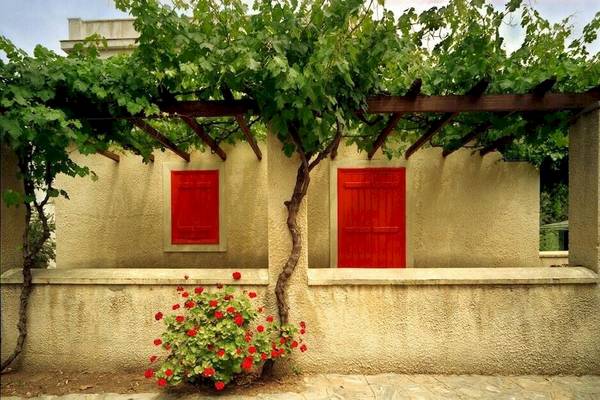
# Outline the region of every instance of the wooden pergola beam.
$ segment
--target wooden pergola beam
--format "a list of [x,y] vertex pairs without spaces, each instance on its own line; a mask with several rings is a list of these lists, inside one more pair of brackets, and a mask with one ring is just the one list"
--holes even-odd
[[[371,149],[368,153],[368,159],[371,160],[374,155],[377,151],[385,142],[390,133],[395,129],[404,113],[393,113],[384,128],[380,133],[374,142]],[[405,96],[406,97],[414,99],[420,93],[422,84],[422,79],[415,79],[412,83]]]
[[118,163],[120,162],[120,156],[117,154],[113,152],[106,150],[97,150],[97,154],[99,154],[112,160]]
[[584,108],[595,102],[600,100],[600,91],[589,91],[582,93],[548,93],[542,97],[530,93],[526,94],[501,94],[480,96],[476,101],[471,96],[463,95],[429,96],[419,96],[415,99],[410,99],[403,96],[380,96],[368,97],[366,113],[392,113],[397,112],[414,113],[437,112],[507,112],[546,111]]
[[144,121],[145,120],[137,119],[133,120],[133,124],[137,127],[145,132],[156,140],[164,146],[175,153],[189,163],[190,157],[189,153],[185,152],[180,149],[169,139],[153,127]]
[[[237,114],[235,118],[246,139],[252,148],[258,160],[262,160],[262,153],[247,123],[246,119],[243,114]],[[221,89],[221,90],[226,101],[233,101],[234,99],[233,95],[230,89],[224,86]]]
[[258,107],[255,101],[245,99],[241,100],[210,100],[200,101],[196,100],[184,101],[180,101],[170,104],[164,104],[160,106],[161,111],[177,116],[196,117],[221,117],[242,115],[252,111],[256,111]]
[[[409,147],[405,153],[405,158],[407,159],[419,149],[427,142],[433,138],[433,136],[454,119],[459,113],[457,112],[446,112],[442,117],[442,118],[433,123],[423,135],[414,143]],[[481,79],[467,92],[465,96],[475,102],[485,91],[489,85],[489,79]]]
[[[444,149],[441,156],[445,157],[457,150],[480,135],[484,134],[493,124],[489,121],[479,125],[460,139],[453,149]],[[556,83],[556,77],[552,77],[539,83],[530,90],[531,94],[537,97],[542,97],[546,95]],[[516,111],[502,113],[501,116],[506,117],[514,115]],[[590,92],[595,90],[593,88]]]
[[[372,96],[367,99],[367,108],[366,113],[387,114],[398,112],[411,113],[434,112],[440,113],[449,112],[497,112],[544,111],[585,108],[596,101],[600,101],[600,90],[596,88],[587,92],[577,93],[548,93],[542,97],[533,93],[521,94],[497,94],[480,96],[475,102],[469,95],[419,96],[415,99],[405,96]],[[256,102],[249,100],[235,100],[231,101],[217,100],[211,100],[199,101],[194,100],[190,101],[181,101],[171,104],[161,105],[161,111],[177,116],[198,117],[216,117],[233,116],[254,112],[258,109]]]
[[214,139],[208,135],[204,129],[194,118],[182,116],[181,118],[197,135],[205,144],[209,146],[214,153],[216,153],[224,162],[226,159],[226,153],[222,150]]

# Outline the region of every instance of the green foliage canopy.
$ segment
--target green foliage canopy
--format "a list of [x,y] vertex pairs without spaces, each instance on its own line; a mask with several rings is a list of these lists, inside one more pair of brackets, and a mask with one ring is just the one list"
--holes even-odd
[[[31,151],[31,174],[38,187],[56,174],[85,175],[91,171],[68,158],[73,147],[86,154],[115,144],[147,157],[158,144],[134,129],[128,116],[161,117],[157,104],[182,99],[223,99],[222,90],[227,87],[238,97],[257,100],[259,117],[283,140],[285,153],[292,154],[299,147],[311,157],[324,150],[339,130],[362,150],[368,150],[385,123],[384,118],[369,126],[357,118],[354,111],[365,107],[368,95],[385,94],[402,95],[416,78],[423,79],[423,94],[463,94],[482,77],[492,81],[487,93],[523,93],[550,76],[557,77],[556,91],[584,91],[600,83],[600,58],[586,49],[597,37],[600,21],[600,12],[586,26],[581,37],[572,39],[573,30],[569,18],[552,25],[535,10],[518,0],[510,0],[502,10],[485,1],[452,0],[448,5],[418,13],[411,8],[397,18],[382,6],[357,0],[255,1],[251,11],[241,0],[176,1],[170,8],[157,0],[117,0],[117,6],[135,16],[135,26],[140,34],[137,48],[130,54],[100,59],[101,38],[92,37],[66,58],[38,46],[32,57],[15,48],[6,38],[0,39],[0,47],[7,61],[0,61],[0,140],[18,152]],[[564,156],[568,144],[565,127],[570,113],[560,112],[541,115],[512,116],[500,118],[489,113],[462,113],[431,144],[452,148],[461,136],[483,121],[492,120],[492,127],[478,141],[482,146],[508,134],[516,139],[512,144],[500,149],[508,159],[525,159],[537,164],[547,157],[558,160]],[[389,157],[398,156],[437,115],[407,115],[383,148]],[[186,127],[168,118],[153,122],[182,146],[202,147]],[[516,19],[526,34],[520,47],[509,54],[500,33],[501,26]],[[219,140],[237,141],[244,137],[233,129],[231,120],[217,119],[206,123],[210,135]],[[262,136],[265,130],[257,124],[253,130]]]

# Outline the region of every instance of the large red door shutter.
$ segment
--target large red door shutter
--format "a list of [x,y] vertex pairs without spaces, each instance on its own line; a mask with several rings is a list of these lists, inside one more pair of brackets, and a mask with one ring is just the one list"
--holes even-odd
[[219,170],[195,170],[193,171],[171,171],[171,244],[219,244]]
[[406,261],[405,168],[340,168],[338,172],[337,188],[338,192],[338,267],[406,267]]

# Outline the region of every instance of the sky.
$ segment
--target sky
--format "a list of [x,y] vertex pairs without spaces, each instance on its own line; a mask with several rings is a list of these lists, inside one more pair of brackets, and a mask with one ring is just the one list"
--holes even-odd
[[[0,35],[6,36],[18,46],[30,53],[37,44],[41,44],[61,54],[59,41],[68,38],[68,18],[95,19],[122,18],[129,16],[115,8],[113,0],[0,0]],[[573,22],[576,32],[580,32],[583,27],[600,9],[600,0],[528,0],[547,18],[553,23],[573,14]],[[385,0],[386,7],[397,13],[407,8],[412,7],[421,10],[445,4],[447,0]],[[504,30],[508,49],[512,50],[518,47],[521,35],[518,30],[507,26]],[[594,52],[600,51],[600,39],[589,49]],[[500,0],[492,1],[500,7],[505,3]]]

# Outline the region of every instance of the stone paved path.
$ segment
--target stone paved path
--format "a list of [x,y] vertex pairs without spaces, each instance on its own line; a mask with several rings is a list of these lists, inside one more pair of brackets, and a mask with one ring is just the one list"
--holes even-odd
[[[278,393],[267,393],[250,396],[234,395],[207,396],[191,395],[180,396],[161,393],[119,394],[73,394],[61,396],[42,396],[34,398],[40,400],[191,400],[209,399],[232,400],[276,400],[383,399],[403,400],[462,399],[511,399],[520,400],[537,399],[561,400],[565,399],[588,400],[600,400],[600,376],[585,376],[581,377],[567,376],[518,376],[514,377],[480,376],[401,375],[395,374],[367,375],[338,375],[330,374],[305,376],[298,392]],[[7,400],[22,400],[18,397],[3,397]]]

